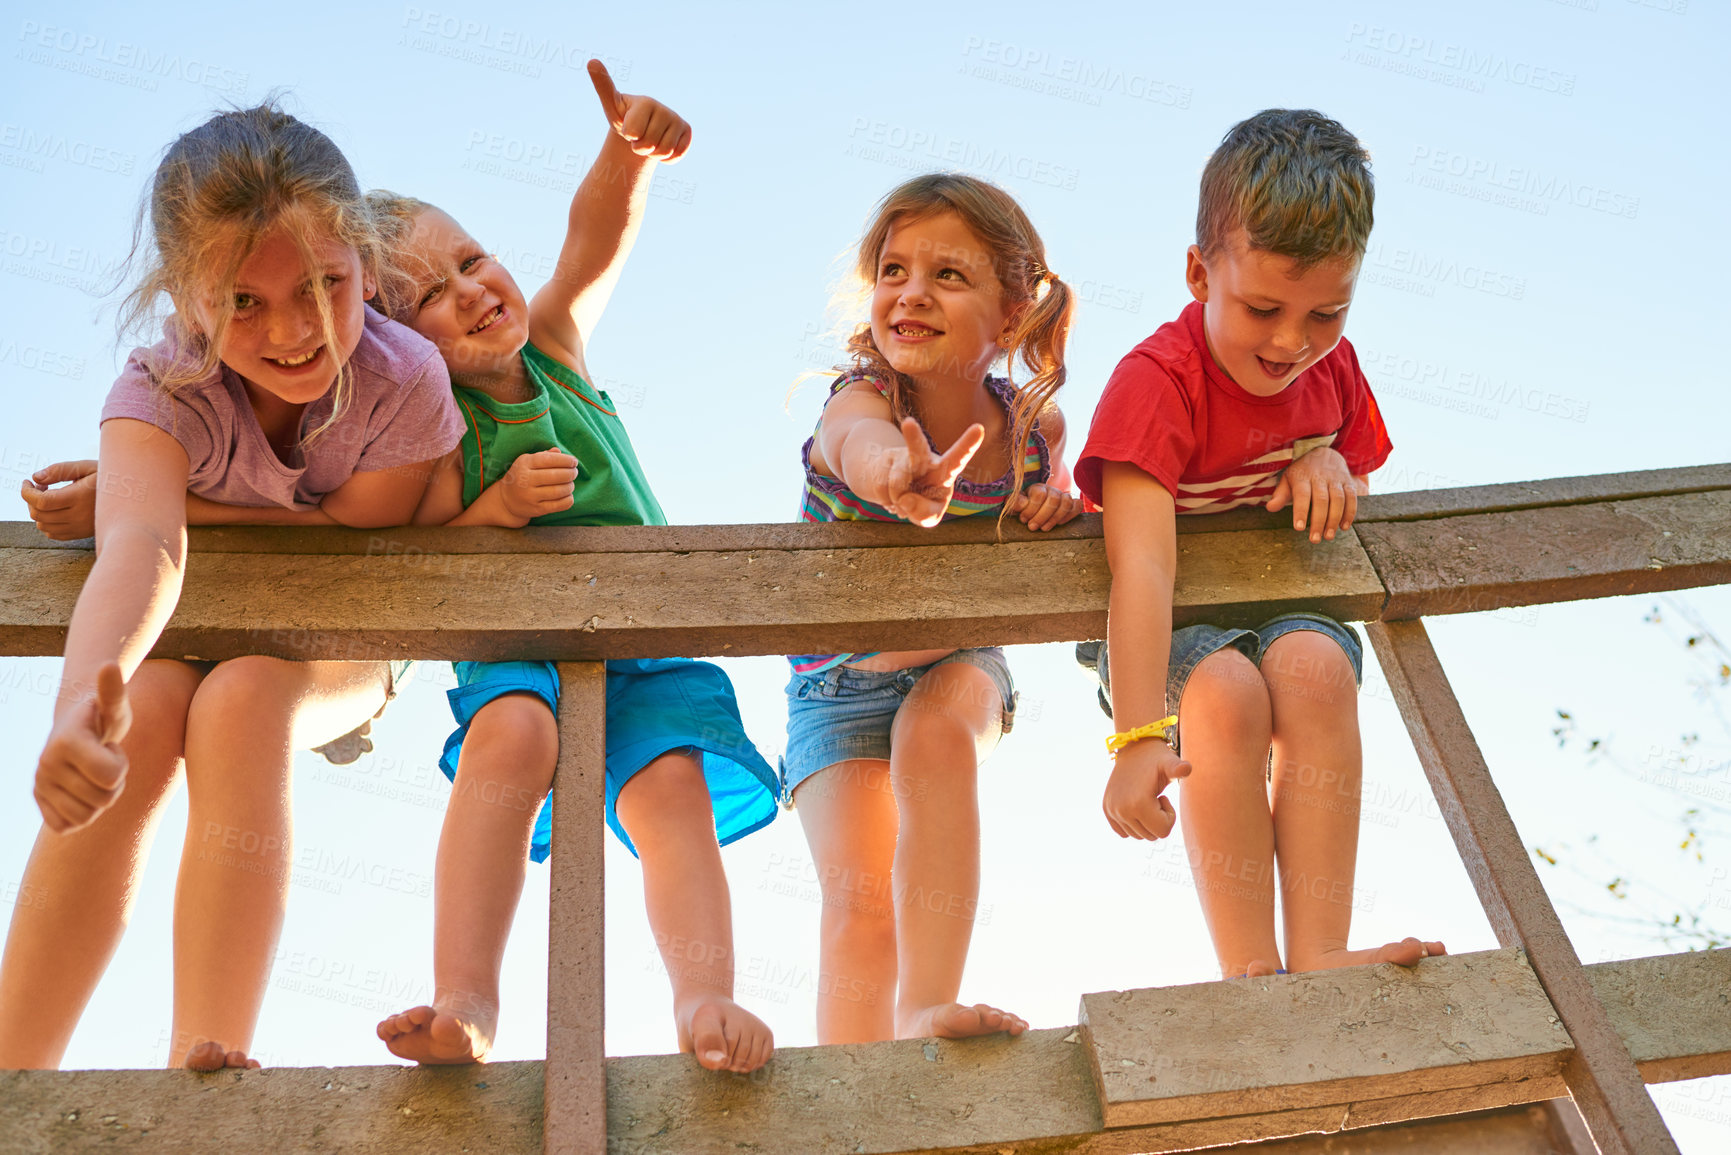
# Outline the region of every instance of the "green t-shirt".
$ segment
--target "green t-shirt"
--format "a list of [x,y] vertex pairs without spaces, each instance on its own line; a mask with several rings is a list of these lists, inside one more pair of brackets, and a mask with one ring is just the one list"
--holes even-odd
[[557,448],[579,459],[573,507],[532,519],[532,525],[666,525],[666,519],[647,481],[611,399],[582,380],[575,371],[530,344],[525,346],[521,355],[536,395],[527,401],[505,405],[476,390],[453,386],[466,426],[461,445],[464,463],[463,501],[466,508],[488,487],[503,477],[521,454]]

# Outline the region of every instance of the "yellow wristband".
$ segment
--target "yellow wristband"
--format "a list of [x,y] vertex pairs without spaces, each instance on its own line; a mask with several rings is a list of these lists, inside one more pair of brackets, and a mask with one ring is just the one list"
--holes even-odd
[[1146,724],[1128,731],[1115,733],[1106,739],[1106,746],[1109,754],[1114,758],[1125,747],[1147,738],[1167,739],[1170,729],[1175,726],[1178,720],[1176,716],[1169,716],[1158,721]]

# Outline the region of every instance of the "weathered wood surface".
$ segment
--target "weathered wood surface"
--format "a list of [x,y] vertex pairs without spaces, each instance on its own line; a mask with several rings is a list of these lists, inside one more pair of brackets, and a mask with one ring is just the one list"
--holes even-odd
[[550,857],[548,1009],[543,1136],[547,1155],[601,1155],[607,1148],[604,967],[605,891],[604,887],[606,692],[604,663],[560,663],[559,757],[552,795],[554,843]]
[[[1102,533],[1098,514],[1083,516],[1056,530],[1034,534],[1014,519],[958,519],[924,531],[897,524],[864,522],[803,525],[789,522],[701,526],[527,528],[520,530],[485,528],[397,528],[358,531],[337,528],[265,529],[250,527],[199,527],[189,531],[195,552],[347,553],[471,553],[734,552],[755,550],[826,549],[909,544],[916,540],[936,545],[1094,538]],[[1402,521],[1731,489],[1731,463],[1373,495],[1359,501],[1359,522]],[[1290,510],[1272,514],[1255,507],[1222,514],[1177,519],[1180,535],[1290,527]],[[89,541],[61,543],[44,538],[29,522],[0,522],[0,548],[88,549]]]
[[1569,1090],[1604,1155],[1661,1155],[1678,1150],[1645,1087],[1637,1066],[1590,982],[1534,868],[1421,621],[1371,623],[1368,632],[1438,804],[1491,925],[1503,945],[1522,947],[1576,1047],[1562,1071]]
[[1731,489],[1709,492],[1432,519],[1359,525],[1357,532],[1390,595],[1380,617],[1387,620],[1495,609],[1501,607],[1670,590],[1731,582]]
[[[1573,1047],[1530,968],[1516,949],[1431,959],[1410,970],[1389,964],[1183,987],[1084,995],[1082,1020],[1108,1128],[1299,1108],[1555,1077]],[[1204,1049],[1194,1044],[1204,1037],[1214,1041]]]
[[[156,653],[214,658],[249,653],[311,658],[595,658],[800,652],[1070,640],[1102,634],[1109,583],[1097,515],[1046,534],[969,518],[927,530],[877,523],[498,529],[303,530],[236,528],[194,530],[186,593]],[[1399,618],[1731,582],[1731,466],[1716,465],[1366,498],[1357,531],[1316,547],[1290,530],[1290,515],[1246,510],[1181,520],[1175,620],[1247,624],[1300,605],[1351,621]],[[3,523],[0,534],[0,654],[56,655],[89,562],[89,545],[50,543],[26,523]]]
[[[721,552],[446,554],[193,554],[179,606],[155,651],[158,656],[220,658],[251,652],[293,658],[555,659],[764,654],[1041,642],[1103,635],[1109,577],[1100,538],[1019,543]],[[1353,621],[1376,615],[1383,601],[1382,587],[1352,535],[1315,547],[1284,530],[1185,537],[1174,603],[1177,619],[1253,623],[1283,608],[1307,607]],[[80,550],[0,549],[0,653],[57,654],[90,558]]]
[[[679,1054],[607,1059],[608,1151],[616,1155],[730,1155],[751,1151],[830,1155],[904,1152],[995,1155],[1008,1145],[1019,1155],[1128,1155],[1312,1133],[1335,1134],[1339,1152],[1373,1151],[1349,1138],[1376,1125],[1547,1099],[1565,1092],[1560,1075],[1374,1098],[1348,1096],[1336,1104],[1107,1130],[1081,1029],[1061,1028],[971,1042],[913,1041],[821,1048],[783,1048],[764,1070],[751,1076],[715,1075]],[[181,1071],[0,1072],[0,1151],[34,1152],[110,1149],[120,1140],[146,1151],[201,1153],[252,1149],[257,1134],[270,1133],[273,1151],[492,1151],[530,1155],[542,1149],[543,1063],[513,1061],[465,1071],[392,1067],[283,1069],[201,1076]],[[1602,963],[1585,968],[1650,1081],[1731,1073],[1731,1016],[1711,1013],[1731,980],[1731,950]],[[1199,1023],[1173,1053],[1211,1057],[1221,1050],[1219,1036],[1194,1010],[1235,993],[1247,1007],[1266,1008],[1271,992],[1237,981],[1146,992]],[[1338,1029],[1345,1007],[1332,997],[1289,1007],[1319,1035]],[[1494,997],[1496,992],[1462,990],[1462,1008]],[[1424,983],[1426,969],[1449,960],[1430,960],[1400,982]],[[1317,1081],[1295,1062],[1294,1082]]]

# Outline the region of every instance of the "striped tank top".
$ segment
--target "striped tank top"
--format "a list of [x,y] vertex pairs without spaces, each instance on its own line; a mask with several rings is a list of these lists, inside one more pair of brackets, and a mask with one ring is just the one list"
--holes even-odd
[[[817,473],[810,462],[816,432],[802,446],[805,484],[800,517],[803,522],[829,522],[850,520],[903,521],[898,516],[854,493],[841,479]],[[1002,477],[992,481],[976,481],[959,477],[943,520],[991,513],[995,517],[1013,495],[1015,470],[1013,464]],[[1031,433],[1025,448],[1023,489],[1049,481],[1052,465],[1047,444],[1037,425]],[[796,674],[815,674],[857,659],[873,657],[875,653],[856,653],[794,655],[788,658]],[[1009,416],[1013,410],[1014,388],[1006,377],[988,377],[985,383]],[[887,387],[877,378],[857,371],[844,374],[831,383],[831,397],[855,382],[866,381],[887,396]],[[943,451],[926,434],[935,454]]]

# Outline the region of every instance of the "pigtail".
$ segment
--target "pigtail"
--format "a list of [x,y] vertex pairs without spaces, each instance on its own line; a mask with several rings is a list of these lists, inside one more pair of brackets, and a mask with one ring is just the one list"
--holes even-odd
[[[1007,361],[1011,370],[1018,358],[1033,375],[1026,384],[1016,387],[1012,411],[1010,447],[1014,470],[1014,493],[1020,493],[1026,473],[1026,447],[1042,411],[1066,380],[1065,351],[1075,305],[1074,293],[1056,274],[1037,266],[1031,272],[1035,273],[1035,300],[1024,315],[1008,346]],[[1008,501],[1000,512],[1000,523],[1010,507]]]

